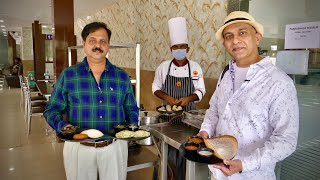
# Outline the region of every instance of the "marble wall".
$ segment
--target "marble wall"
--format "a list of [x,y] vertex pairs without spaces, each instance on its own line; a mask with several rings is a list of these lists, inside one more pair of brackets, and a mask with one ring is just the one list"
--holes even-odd
[[20,48],[21,54],[21,59],[24,60],[33,60],[33,47],[32,32],[32,28],[30,27],[24,27],[22,28],[21,41],[21,50]]
[[[214,35],[216,31],[221,25],[225,16],[227,15],[227,0],[142,0],[138,1],[132,0],[119,0],[118,2],[106,7],[87,18],[79,19],[75,22],[75,33],[77,37],[77,44],[82,45],[81,30],[81,22],[88,23],[94,21],[101,21],[106,23],[112,31],[111,43],[133,43],[137,42],[141,43],[141,70],[154,71],[162,61],[173,58],[170,51],[170,42],[167,21],[171,18],[179,16],[184,16],[187,20],[187,24],[189,44],[191,48],[188,54],[188,58],[197,62],[201,65],[205,77],[212,78],[218,78],[218,77],[226,63],[225,58],[225,51],[222,44],[215,39]],[[121,67],[130,68],[135,68],[135,49],[111,49],[109,55],[110,61]],[[78,50],[78,61],[82,61],[84,54],[82,50]]]

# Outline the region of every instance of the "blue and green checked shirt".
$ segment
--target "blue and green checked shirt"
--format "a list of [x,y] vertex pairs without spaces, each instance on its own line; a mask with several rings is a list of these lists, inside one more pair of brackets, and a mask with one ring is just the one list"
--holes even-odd
[[[97,83],[90,69],[86,57],[82,62],[78,64],[65,69],[60,75],[56,83],[53,91],[44,113],[46,119],[50,126],[58,132],[60,132],[65,125],[70,124],[84,128],[92,128],[97,129],[107,134],[116,124],[123,124],[138,123],[138,110],[129,76],[126,72],[110,63],[107,58],[106,68],[105,71],[101,74],[99,86]],[[63,120],[63,114],[67,114],[67,120]]]

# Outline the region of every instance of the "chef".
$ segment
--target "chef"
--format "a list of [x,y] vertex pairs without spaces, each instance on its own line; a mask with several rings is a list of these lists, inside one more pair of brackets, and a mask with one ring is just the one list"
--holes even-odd
[[181,104],[181,106],[185,106],[185,111],[194,110],[195,108],[195,103],[200,101],[203,97],[205,93],[205,87],[204,83],[202,70],[199,64],[194,61],[188,60],[186,56],[189,51],[186,24],[186,19],[183,17],[178,17],[168,20],[171,46],[170,47],[173,57],[173,59],[162,62],[157,69],[155,73],[155,77],[152,86],[152,90],[155,95],[164,101],[164,104],[174,105],[175,104]]
[[[193,110],[196,108],[195,103],[200,101],[203,97],[205,93],[205,88],[202,70],[199,64],[194,61],[188,60],[186,56],[189,51],[186,24],[186,19],[183,17],[176,17],[168,20],[170,39],[171,44],[170,49],[173,55],[173,59],[162,62],[157,69],[155,73],[155,77],[152,86],[153,93],[158,97],[163,100],[163,103],[171,105],[178,104],[184,107],[185,111]],[[170,146],[169,145],[168,163],[170,168],[172,168],[174,179],[185,179],[185,161],[179,151]]]

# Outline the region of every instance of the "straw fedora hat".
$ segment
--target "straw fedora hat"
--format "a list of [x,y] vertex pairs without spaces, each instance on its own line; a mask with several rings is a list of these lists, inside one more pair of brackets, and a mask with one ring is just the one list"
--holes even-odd
[[242,22],[247,23],[254,27],[256,31],[262,35],[263,35],[264,30],[262,25],[260,23],[256,22],[254,18],[248,13],[243,11],[235,11],[233,12],[232,12],[226,17],[224,21],[224,25],[218,29],[218,30],[216,33],[216,37],[219,41],[223,41],[223,36],[222,34],[224,29],[228,26],[235,23]]

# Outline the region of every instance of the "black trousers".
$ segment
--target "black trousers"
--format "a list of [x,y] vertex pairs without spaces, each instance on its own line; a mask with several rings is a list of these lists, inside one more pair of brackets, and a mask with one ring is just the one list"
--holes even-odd
[[[169,145],[168,146],[168,164],[171,168],[173,172],[173,174],[171,174],[171,172],[169,168],[167,168],[167,174],[169,178],[173,176],[174,178],[172,179],[177,180],[185,180],[186,170],[186,161],[182,154],[176,149]],[[153,180],[157,180],[159,179],[158,174],[160,169],[159,165],[156,165],[154,168],[153,176]]]

